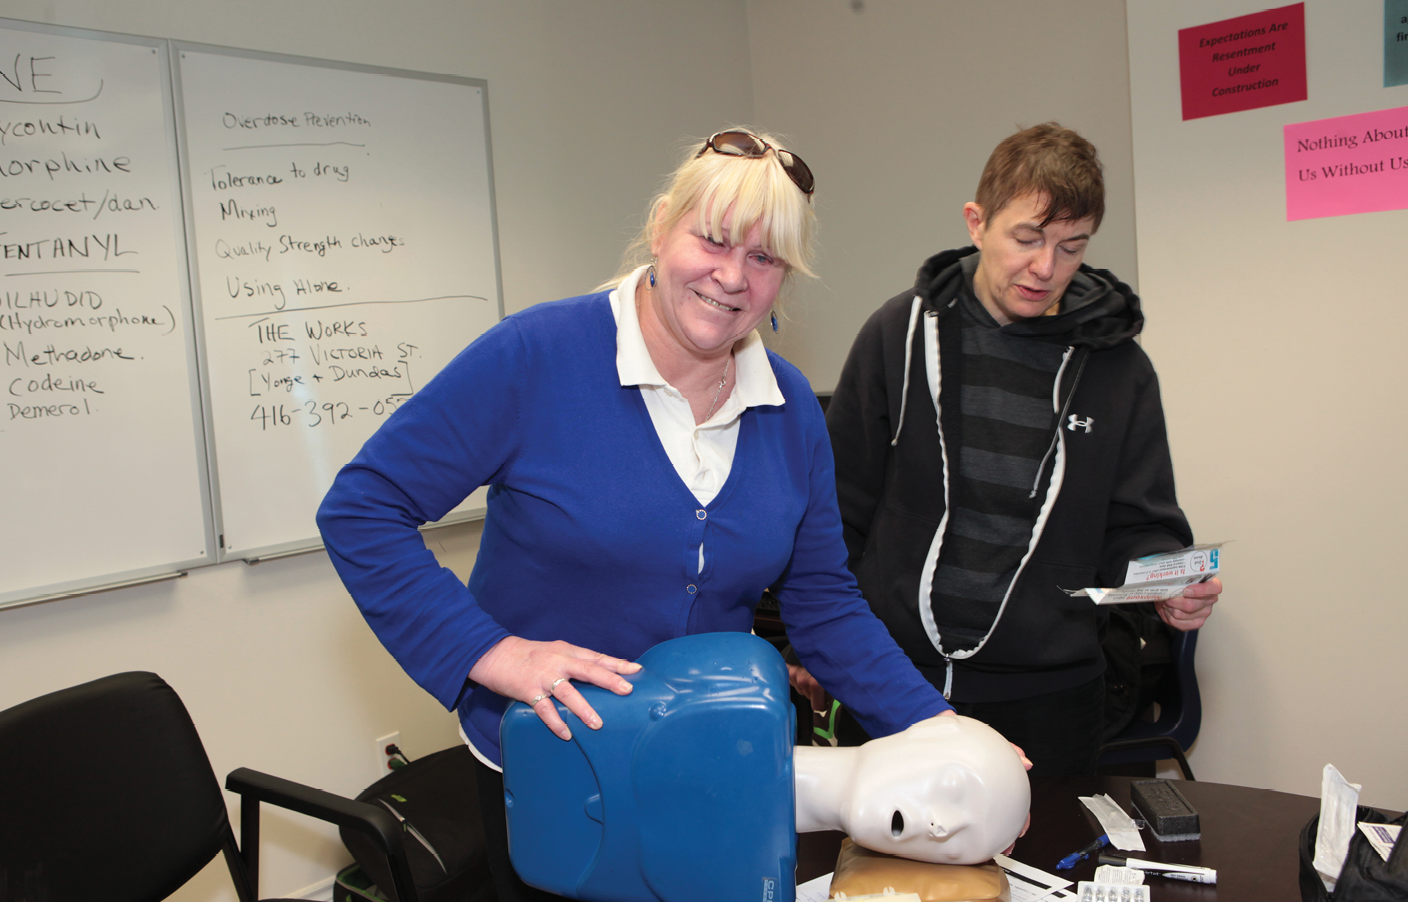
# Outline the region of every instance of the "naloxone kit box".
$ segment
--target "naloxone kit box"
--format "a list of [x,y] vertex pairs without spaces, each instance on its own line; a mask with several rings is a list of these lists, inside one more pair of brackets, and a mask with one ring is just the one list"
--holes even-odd
[[1063,589],[1068,595],[1089,597],[1097,604],[1137,603],[1159,601],[1181,595],[1187,586],[1208,580],[1219,573],[1221,542],[1191,546],[1180,551],[1146,556],[1129,562],[1124,584],[1117,588],[1101,588]]

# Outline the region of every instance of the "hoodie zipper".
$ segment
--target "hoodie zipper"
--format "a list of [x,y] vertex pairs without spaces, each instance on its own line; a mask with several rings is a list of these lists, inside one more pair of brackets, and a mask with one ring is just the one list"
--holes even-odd
[[[921,574],[917,604],[921,622],[933,646],[945,660],[946,669],[943,692],[945,700],[951,697],[954,661],[971,657],[983,648],[1000,622],[1012,593],[1043,534],[1046,522],[1059,494],[1064,475],[1064,445],[1061,426],[1079,383],[1089,354],[1081,354],[1071,388],[1062,404],[1060,397],[1061,382],[1069,360],[1077,353],[1075,346],[1068,346],[1053,384],[1053,411],[1058,414],[1051,444],[1041,462],[1030,497],[1034,498],[1047,462],[1054,451],[1056,458],[1048,491],[1033,527],[1032,537],[988,631],[973,649],[952,653],[944,651],[932,609],[932,581],[936,570],[950,511],[949,459],[942,424],[940,394],[942,377],[938,343],[938,316],[935,310],[924,315],[924,349],[942,461],[944,513],[937,528]],[[913,351],[913,337],[921,318],[922,297],[916,295],[913,301],[906,336],[906,347],[901,399],[901,418],[892,437],[891,446],[897,446],[906,406]]]

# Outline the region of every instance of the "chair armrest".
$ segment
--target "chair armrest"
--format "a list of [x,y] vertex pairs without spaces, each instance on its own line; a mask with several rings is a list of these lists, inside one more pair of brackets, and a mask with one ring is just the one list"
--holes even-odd
[[403,849],[403,830],[394,816],[386,810],[299,783],[245,768],[238,768],[229,774],[226,781],[227,790],[344,827],[355,829],[371,836],[382,853],[389,855],[401,854]]
[[395,896],[400,902],[418,902],[404,851],[404,831],[399,821],[388,810],[247,768],[238,768],[227,776],[225,788],[241,795],[241,846],[250,876],[257,890],[259,827],[259,803],[264,802],[368,835],[389,860],[393,876]]

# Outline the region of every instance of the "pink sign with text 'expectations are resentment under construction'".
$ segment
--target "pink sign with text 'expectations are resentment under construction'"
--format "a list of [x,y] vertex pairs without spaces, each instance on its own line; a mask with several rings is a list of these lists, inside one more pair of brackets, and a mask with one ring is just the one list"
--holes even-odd
[[1287,221],[1401,209],[1408,209],[1408,106],[1289,125],[1284,126]]
[[1304,2],[1180,30],[1178,34],[1183,120],[1188,120],[1307,100]]

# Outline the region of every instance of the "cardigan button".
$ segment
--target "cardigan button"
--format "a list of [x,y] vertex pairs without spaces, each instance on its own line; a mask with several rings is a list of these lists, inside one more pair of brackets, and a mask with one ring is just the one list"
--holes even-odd
[[697,509],[696,512],[696,516],[698,520],[705,520],[707,517],[707,511],[703,509]]
[[697,587],[693,584],[691,584],[686,587],[687,592],[692,595],[697,592]]

